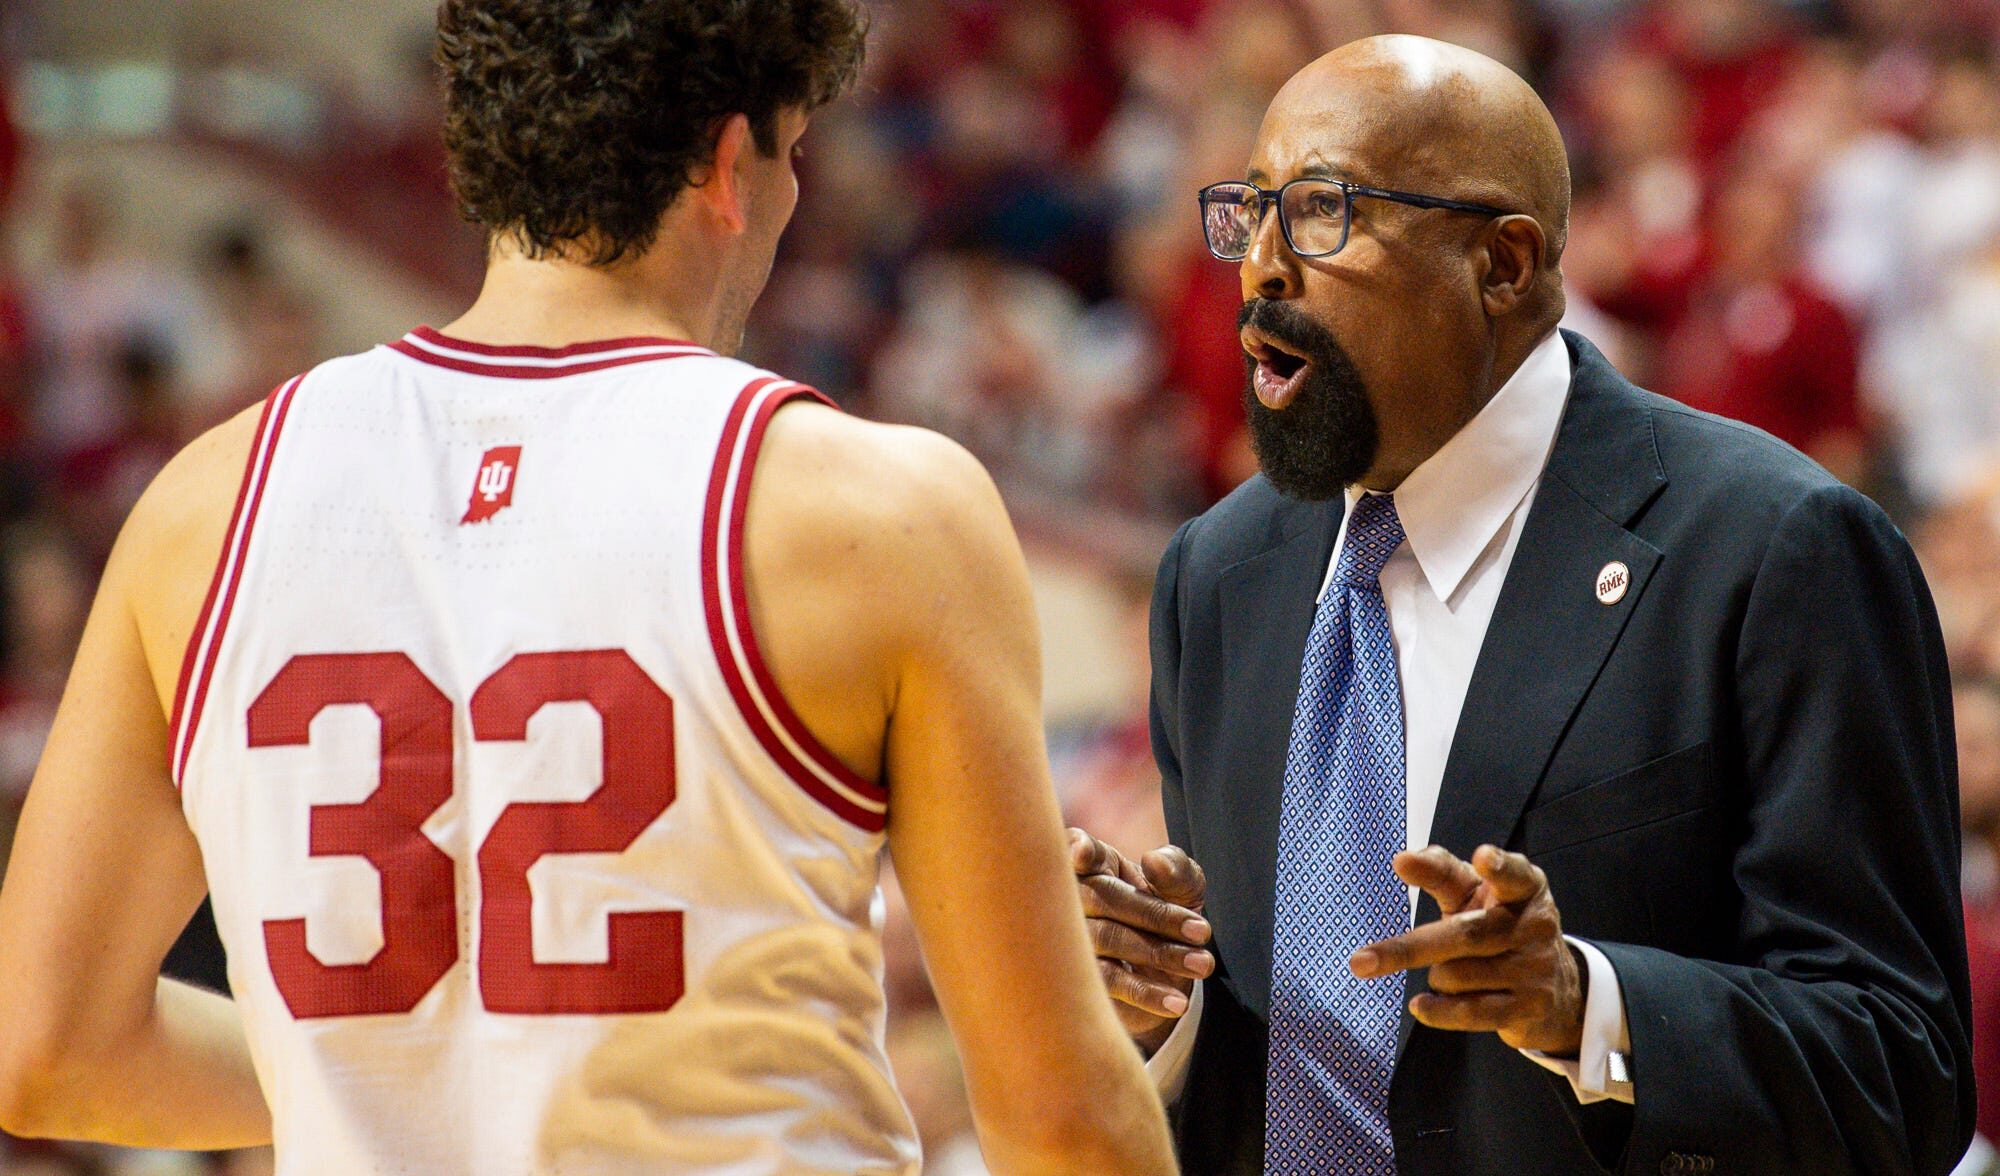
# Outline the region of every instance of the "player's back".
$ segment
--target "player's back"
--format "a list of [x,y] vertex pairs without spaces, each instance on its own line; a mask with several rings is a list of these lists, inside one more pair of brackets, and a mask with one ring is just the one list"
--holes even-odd
[[276,392],[266,408],[212,590],[184,664],[173,732],[173,765],[202,854],[285,1172],[903,1172],[915,1166],[916,1142],[883,1056],[877,868],[886,796],[821,747],[781,697],[751,633],[741,554],[751,469],[770,414],[808,390],[687,344],[631,339],[560,350],[477,347],[422,330],[391,346],[326,364]]

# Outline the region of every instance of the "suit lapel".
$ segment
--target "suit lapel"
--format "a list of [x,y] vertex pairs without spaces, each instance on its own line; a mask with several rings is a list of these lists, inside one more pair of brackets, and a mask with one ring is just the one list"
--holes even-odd
[[1224,570],[1218,585],[1227,688],[1222,699],[1219,777],[1229,782],[1226,810],[1217,812],[1239,854],[1206,864],[1210,869],[1211,918],[1243,1003],[1261,1016],[1267,1015],[1275,890],[1275,873],[1284,770],[1306,643],[1344,506],[1336,502],[1291,506],[1275,547]]
[[[1505,844],[1573,713],[1614,646],[1661,556],[1658,551],[1597,511],[1559,478],[1543,482],[1500,596],[1467,693],[1441,787],[1431,840],[1466,858],[1481,843]],[[1615,562],[1627,567],[1630,585],[1614,604],[1601,604],[1594,588],[1602,571]]]
[[[1482,843],[1506,844],[1577,708],[1612,652],[1662,555],[1625,527],[1666,485],[1649,411],[1633,388],[1585,340],[1565,332],[1575,366],[1570,402],[1496,605],[1467,693],[1445,771],[1430,840],[1465,858]],[[1614,603],[1601,603],[1596,588],[1601,573],[1614,562],[1626,565],[1630,584]],[[1415,918],[1419,924],[1438,918],[1436,902],[1423,894]],[[1399,1037],[1399,1054],[1414,1025],[1406,1009]],[[1424,990],[1423,976],[1413,973],[1406,984],[1409,996]]]
[[[1570,719],[1613,648],[1660,558],[1660,552],[1625,527],[1666,486],[1666,475],[1657,451],[1650,411],[1638,394],[1587,341],[1565,331],[1575,363],[1570,401],[1477,659],[1444,775],[1431,839],[1463,856],[1483,842],[1505,843]],[[1601,603],[1596,588],[1599,577],[1613,562],[1626,565],[1630,584],[1613,603]]]

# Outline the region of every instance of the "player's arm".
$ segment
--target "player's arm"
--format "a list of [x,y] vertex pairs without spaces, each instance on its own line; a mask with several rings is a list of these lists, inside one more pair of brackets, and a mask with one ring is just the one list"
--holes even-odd
[[899,650],[884,762],[890,798],[890,846],[942,1007],[957,1040],[984,1152],[995,1172],[1155,1173],[1175,1170],[1164,1113],[1139,1057],[1113,1014],[1086,935],[1047,763],[1041,713],[1039,640],[1025,563],[997,492],[979,464],[955,444],[912,432],[901,441],[910,484],[900,498],[903,522],[878,574],[882,616],[896,618]]
[[[227,504],[210,520],[208,466],[240,471],[250,430],[234,422],[199,442],[164,473],[130,519],[107,568],[19,827],[0,899],[0,1127],[15,1135],[89,1139],[136,1146],[213,1149],[266,1144],[271,1128],[234,1005],[222,996],[158,977],[161,961],[206,892],[203,868],[168,768],[168,722],[161,692],[161,667],[150,665],[141,620],[191,546],[211,560],[226,526]],[[236,476],[224,473],[220,484],[233,494]],[[183,646],[192,615],[178,621]]]

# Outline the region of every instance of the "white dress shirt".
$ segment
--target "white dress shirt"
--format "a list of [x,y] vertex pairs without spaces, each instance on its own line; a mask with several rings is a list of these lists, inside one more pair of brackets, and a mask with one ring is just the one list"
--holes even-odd
[[[1407,847],[1427,846],[1447,760],[1473,670],[1559,426],[1570,388],[1570,357],[1560,335],[1553,331],[1539,343],[1480,413],[1396,488],[1393,499],[1407,539],[1388,559],[1379,578],[1391,625],[1405,709]],[[1568,1077],[1579,1101],[1634,1100],[1627,1074],[1613,1075],[1610,1054],[1629,1052],[1628,1024],[1617,973],[1603,953],[1588,943],[1570,938],[1587,964],[1588,984],[1582,1045],[1577,1060],[1522,1051],[1529,1060]],[[1187,1013],[1148,1064],[1164,1097],[1175,1099],[1184,1083],[1201,1014],[1203,985],[1196,983]],[[1346,536],[1344,519],[1321,592],[1331,583]],[[1364,490],[1349,487],[1348,511]]]

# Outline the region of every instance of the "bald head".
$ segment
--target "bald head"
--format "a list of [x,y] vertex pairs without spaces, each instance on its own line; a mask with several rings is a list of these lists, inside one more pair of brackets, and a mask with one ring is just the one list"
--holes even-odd
[[1288,81],[1267,110],[1244,178],[1261,189],[1287,191],[1274,217],[1260,200],[1247,219],[1224,206],[1217,223],[1246,233],[1215,247],[1226,256],[1241,247],[1242,339],[1252,377],[1247,399],[1254,449],[1274,485],[1303,497],[1322,497],[1355,480],[1376,489],[1392,489],[1470,421],[1554,328],[1565,310],[1559,263],[1565,241],[1570,195],[1567,162],[1555,121],[1532,89],[1510,69],[1465,48],[1417,37],[1382,36],[1351,43],[1315,61]]
[[1302,128],[1339,128],[1355,168],[1380,173],[1363,181],[1492,205],[1533,216],[1541,225],[1546,238],[1545,265],[1555,266],[1566,236],[1570,197],[1569,167],[1560,132],[1541,98],[1519,75],[1493,59],[1457,45],[1410,35],[1383,35],[1355,41],[1330,52],[1302,69],[1285,85],[1270,107],[1265,128],[1279,122]]

